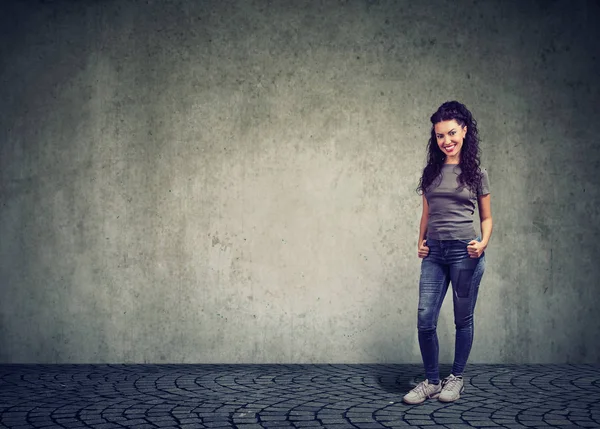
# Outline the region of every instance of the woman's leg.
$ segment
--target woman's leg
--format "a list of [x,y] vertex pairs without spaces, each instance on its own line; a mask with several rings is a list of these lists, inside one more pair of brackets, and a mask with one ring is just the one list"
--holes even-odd
[[419,287],[418,324],[418,338],[426,376],[430,384],[435,384],[439,383],[439,368],[438,364],[439,348],[436,327],[441,306],[448,288],[450,279],[448,266],[436,261],[435,255],[431,255],[434,248],[430,244],[430,254],[422,260]]
[[485,268],[485,254],[477,259],[467,257],[457,264],[452,264],[450,268],[450,275],[452,283],[455,325],[456,329],[455,346],[455,355],[452,370],[452,374],[456,376],[462,376],[472,347],[474,332],[474,324],[473,317],[480,284]]

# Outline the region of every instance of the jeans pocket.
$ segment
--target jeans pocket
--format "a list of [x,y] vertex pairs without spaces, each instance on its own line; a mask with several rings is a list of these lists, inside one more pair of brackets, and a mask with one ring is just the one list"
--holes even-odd
[[479,242],[481,239],[478,235],[477,237],[470,239],[458,240],[462,243],[467,245],[472,241],[474,240]]

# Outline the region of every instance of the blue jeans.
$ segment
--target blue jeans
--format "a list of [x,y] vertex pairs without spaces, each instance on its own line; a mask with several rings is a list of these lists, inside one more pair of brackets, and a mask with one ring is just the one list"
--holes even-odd
[[[429,248],[429,254],[422,260],[419,287],[418,328],[418,338],[426,375],[428,381],[436,384],[439,380],[439,372],[438,361],[439,350],[438,339],[436,330],[439,313],[450,282],[452,282],[454,314],[454,320],[456,329],[455,344],[455,356],[451,374],[458,376],[463,374],[473,341],[473,316],[480,283],[485,267],[485,252],[478,258],[470,258],[467,251],[467,244],[472,240],[436,240],[427,238],[426,244]],[[478,236],[475,240],[480,241]]]

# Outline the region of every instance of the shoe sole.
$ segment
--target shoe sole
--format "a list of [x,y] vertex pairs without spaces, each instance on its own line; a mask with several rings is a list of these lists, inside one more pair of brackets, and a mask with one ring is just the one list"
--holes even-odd
[[417,402],[410,402],[406,400],[403,397],[403,402],[410,405],[416,405],[420,404],[424,402],[428,399],[438,399],[440,395],[440,393],[436,393],[438,394],[433,395],[430,397],[425,398],[421,401]]
[[453,402],[459,399],[460,399],[461,395],[464,391],[464,387],[462,387],[457,398],[453,399],[444,399],[440,396],[439,395],[438,399],[440,402],[448,403]]

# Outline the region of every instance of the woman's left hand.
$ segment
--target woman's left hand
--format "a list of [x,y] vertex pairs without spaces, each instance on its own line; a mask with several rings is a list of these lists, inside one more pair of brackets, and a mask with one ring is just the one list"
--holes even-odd
[[480,258],[486,248],[481,242],[475,240],[471,240],[473,241],[470,241],[467,247],[468,255],[469,253],[470,258]]

